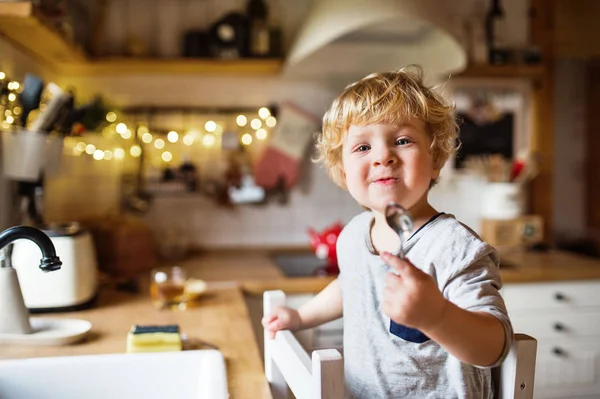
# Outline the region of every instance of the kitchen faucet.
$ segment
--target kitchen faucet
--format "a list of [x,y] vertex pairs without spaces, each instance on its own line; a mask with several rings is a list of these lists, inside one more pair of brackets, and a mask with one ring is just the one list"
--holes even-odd
[[49,237],[39,229],[28,226],[14,226],[0,233],[0,334],[28,334],[32,332],[29,320],[29,314],[24,302],[16,271],[12,266],[11,257],[12,248],[11,243],[19,239],[28,239],[35,243],[41,250],[42,256],[39,267],[42,271],[47,272],[60,270],[62,263],[56,255],[55,248]]

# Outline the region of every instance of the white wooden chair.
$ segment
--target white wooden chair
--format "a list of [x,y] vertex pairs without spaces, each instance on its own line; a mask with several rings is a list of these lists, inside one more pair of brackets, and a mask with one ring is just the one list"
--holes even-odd
[[[342,355],[335,349],[316,350],[312,352],[312,359],[290,331],[286,330],[276,332],[275,339],[270,339],[266,331],[264,341],[265,371],[274,399],[287,399],[288,387],[297,399],[344,399],[344,372]],[[497,399],[532,399],[533,391],[537,342],[534,338],[524,334],[515,334],[515,341],[505,361],[498,367],[493,370],[493,374]],[[269,315],[275,307],[285,305],[285,295],[283,291],[268,291],[264,293],[263,314]]]

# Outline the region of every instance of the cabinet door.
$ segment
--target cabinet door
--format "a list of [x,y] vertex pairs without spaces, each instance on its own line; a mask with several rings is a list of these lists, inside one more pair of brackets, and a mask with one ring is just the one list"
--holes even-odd
[[568,398],[582,396],[600,396],[600,343],[594,339],[586,340],[556,339],[558,340],[546,340],[538,343],[538,350],[536,363],[534,398]]

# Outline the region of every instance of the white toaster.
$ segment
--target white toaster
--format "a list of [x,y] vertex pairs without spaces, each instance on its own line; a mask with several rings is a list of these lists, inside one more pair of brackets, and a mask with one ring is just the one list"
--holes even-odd
[[45,273],[39,269],[41,251],[33,242],[23,239],[15,241],[12,253],[12,265],[16,269],[26,307],[33,313],[68,311],[80,310],[92,306],[96,298],[98,286],[98,272],[95,251],[91,234],[76,223],[41,228],[50,238],[55,247],[56,253],[62,262],[61,270]]

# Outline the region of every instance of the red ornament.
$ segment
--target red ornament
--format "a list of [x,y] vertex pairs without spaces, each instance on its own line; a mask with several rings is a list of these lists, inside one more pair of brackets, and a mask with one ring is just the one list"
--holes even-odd
[[311,247],[318,259],[327,260],[326,270],[327,274],[338,274],[339,272],[336,248],[337,240],[343,228],[343,224],[337,222],[328,227],[320,233],[311,228],[307,229],[310,239]]

